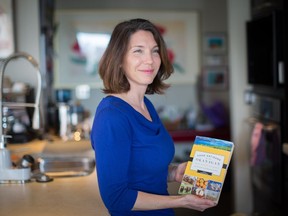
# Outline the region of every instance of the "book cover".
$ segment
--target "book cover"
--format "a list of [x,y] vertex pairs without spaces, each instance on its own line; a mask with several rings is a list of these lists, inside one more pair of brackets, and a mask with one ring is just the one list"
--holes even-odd
[[190,155],[192,161],[188,161],[184,175],[178,191],[179,194],[193,194],[213,201],[218,203],[223,186],[226,175],[230,162],[234,148],[234,143],[229,141],[207,137],[200,136],[196,136]]

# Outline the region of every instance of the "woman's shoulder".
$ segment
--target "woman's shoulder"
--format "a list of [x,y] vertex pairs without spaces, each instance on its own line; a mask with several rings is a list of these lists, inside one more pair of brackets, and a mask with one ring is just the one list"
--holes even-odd
[[102,114],[100,115],[117,116],[124,116],[122,115],[118,115],[121,113],[126,115],[129,112],[127,108],[127,104],[125,102],[118,98],[113,96],[108,96],[104,98],[103,98],[99,104],[96,111],[96,116]]

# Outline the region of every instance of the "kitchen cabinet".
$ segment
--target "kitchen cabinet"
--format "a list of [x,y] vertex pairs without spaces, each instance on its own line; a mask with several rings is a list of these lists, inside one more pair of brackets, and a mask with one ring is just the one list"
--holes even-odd
[[209,130],[202,130],[186,129],[172,130],[168,130],[174,142],[175,146],[175,151],[174,162],[181,162],[186,161],[190,159],[190,152],[192,148],[193,143],[196,136],[203,136],[221,139],[225,140],[229,140],[231,139],[230,132],[230,127],[218,127],[220,128],[216,128]]
[[172,137],[173,141],[177,144],[177,142],[193,142],[196,136],[203,136],[216,138],[226,140],[230,140],[230,127],[218,127],[220,128],[215,128],[211,130],[202,130],[204,131],[198,130],[189,129],[175,130],[170,130],[169,132]]

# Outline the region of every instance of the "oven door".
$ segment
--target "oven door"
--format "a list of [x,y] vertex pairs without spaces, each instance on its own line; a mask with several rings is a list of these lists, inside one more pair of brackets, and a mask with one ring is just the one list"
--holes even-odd
[[253,208],[254,214],[261,216],[262,215],[282,215],[283,193],[283,163],[281,133],[281,101],[275,98],[265,97],[257,95],[253,105],[253,115],[250,119],[251,131],[251,155],[250,159],[251,169],[251,178],[253,193]]
[[[261,122],[257,122],[253,130],[254,134],[257,126],[258,125],[263,125],[258,140],[258,142],[255,149],[255,141],[254,144],[254,148],[251,141],[251,171],[253,195],[253,200],[254,206],[253,211],[258,215],[263,215],[269,213],[269,215],[281,215],[277,212],[281,209],[282,203],[282,174],[281,151],[280,130],[278,126],[274,124],[270,125],[269,123],[263,124]],[[253,134],[250,136],[258,136]]]
[[282,147],[283,155],[283,188],[284,186],[283,193],[283,203],[287,204],[283,206],[284,211],[287,212],[288,212],[288,204],[287,206],[288,200],[288,143],[284,143]]

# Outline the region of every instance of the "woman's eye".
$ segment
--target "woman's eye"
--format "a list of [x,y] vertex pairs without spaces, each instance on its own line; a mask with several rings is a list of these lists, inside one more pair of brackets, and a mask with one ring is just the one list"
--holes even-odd
[[134,53],[142,53],[142,50],[141,49],[138,49],[134,50]]
[[154,51],[153,49],[153,53],[159,53],[159,49],[155,49]]

